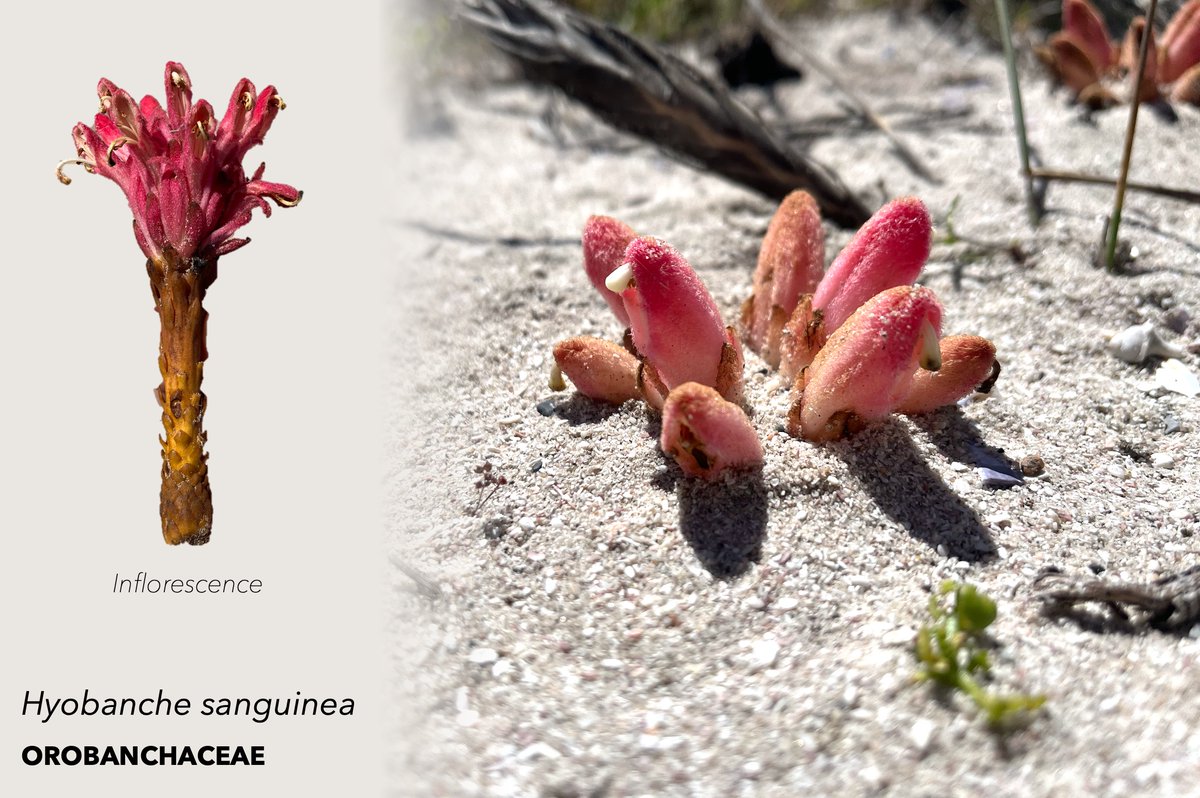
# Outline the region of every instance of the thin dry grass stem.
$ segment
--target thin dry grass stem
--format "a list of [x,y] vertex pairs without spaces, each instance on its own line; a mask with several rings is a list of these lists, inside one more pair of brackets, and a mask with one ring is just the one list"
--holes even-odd
[[765,6],[761,0],[746,0],[746,6],[765,36],[774,47],[787,53],[825,78],[850,101],[861,117],[880,131],[889,141],[903,162],[917,175],[934,184],[942,184],[942,180],[895,132],[889,123],[875,112],[865,100],[842,81],[833,68],[811,53],[804,51],[792,43],[789,36],[779,21]]
[[1124,141],[1121,166],[1117,181],[1113,212],[1107,224],[1107,238],[1104,255],[1104,262],[1110,273],[1117,270],[1117,250],[1119,229],[1126,190],[1139,109],[1141,103],[1137,101],[1139,96],[1139,91],[1145,71],[1150,42],[1153,38],[1153,23],[1157,8],[1157,0],[1151,0],[1146,17],[1149,21],[1145,27],[1139,46],[1139,54],[1136,68],[1130,78],[1130,90],[1133,100],[1130,104],[1130,113]]
[[[1107,186],[1118,186],[1118,179],[1077,172],[1034,167],[1030,171],[1030,177],[1040,180],[1053,180]],[[1153,194],[1181,201],[1200,204],[1200,191],[1189,190],[1135,181],[1126,181],[1125,186],[1126,190]]]
[[1010,19],[1007,0],[996,0],[996,9],[1005,58],[1014,122],[1025,185],[1025,194],[1031,225],[1035,227],[1039,224],[1043,211],[1033,184],[1031,173],[1030,152],[1027,138],[1020,87],[1012,41]]

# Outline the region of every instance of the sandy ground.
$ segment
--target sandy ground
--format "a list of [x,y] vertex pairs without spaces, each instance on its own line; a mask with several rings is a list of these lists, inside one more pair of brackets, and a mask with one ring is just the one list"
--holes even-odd
[[[395,795],[1200,795],[1200,627],[1177,634],[1104,632],[1040,615],[1030,581],[1045,566],[1143,581],[1196,564],[1200,523],[1198,400],[1147,388],[1153,369],[1119,362],[1104,350],[1108,335],[1133,323],[1200,317],[1200,214],[1195,207],[1132,194],[1123,234],[1139,254],[1132,274],[1112,277],[1090,266],[1111,191],[1055,184],[1044,224],[1032,232],[1021,199],[1002,62],[996,54],[926,24],[866,16],[809,23],[798,36],[837,63],[875,107],[898,121],[928,123],[902,132],[945,180],[933,186],[910,174],[875,133],[820,138],[812,150],[873,202],[911,192],[925,199],[940,225],[955,198],[958,235],[1020,246],[1026,257],[938,242],[922,279],[946,305],[945,331],[981,333],[995,342],[1005,369],[991,399],[911,420],[896,418],[834,445],[814,446],[781,433],[788,390],[748,352],[748,396],[767,457],[761,476],[707,486],[688,479],[656,449],[657,421],[633,402],[616,410],[546,387],[552,344],[576,333],[618,337],[621,330],[583,276],[578,235],[588,214],[611,214],[676,245],[699,271],[730,321],[744,296],[773,203],[671,161],[538,90],[488,83],[449,91],[399,147],[405,158],[395,219],[395,322],[389,369],[393,561],[417,568],[441,587],[433,598],[396,568],[397,727],[392,782]],[[965,702],[912,682],[911,642],[932,588],[947,578],[973,581],[998,600],[996,675],[999,688],[1047,693],[1047,709],[1022,730],[997,738]],[[1023,76],[1032,140],[1052,165],[1115,175],[1127,115],[1121,110],[1086,120],[1031,69]],[[1195,186],[1200,170],[1200,112],[1181,108],[1177,124],[1144,110],[1134,160],[1137,179]],[[975,466],[1028,455],[1044,458],[1045,473],[1009,490],[983,488]],[[814,76],[779,92],[792,119],[839,112],[837,95]],[[1200,323],[1167,338],[1194,349],[1182,362],[1195,372]],[[508,484],[477,489],[484,462]],[[829,227],[829,258],[850,235]]]

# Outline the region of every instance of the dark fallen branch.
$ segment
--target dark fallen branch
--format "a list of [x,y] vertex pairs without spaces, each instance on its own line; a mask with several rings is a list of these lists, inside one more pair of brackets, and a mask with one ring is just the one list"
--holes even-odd
[[844,185],[835,173],[796,150],[731,95],[728,89],[671,55],[592,18],[540,0],[465,0],[461,16],[484,31],[494,44],[517,61],[529,79],[557,86],[615,127],[647,139],[683,159],[779,201],[794,189],[805,189],[814,195],[825,217],[846,228],[860,227],[871,214],[867,206]]

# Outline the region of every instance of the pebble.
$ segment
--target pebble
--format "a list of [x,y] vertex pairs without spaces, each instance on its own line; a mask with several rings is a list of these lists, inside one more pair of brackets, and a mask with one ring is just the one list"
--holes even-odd
[[561,753],[551,746],[543,742],[538,742],[530,745],[520,751],[516,757],[518,761],[523,762],[531,761],[537,759],[557,759],[561,757]]
[[1040,476],[1045,471],[1045,462],[1039,455],[1029,455],[1020,460],[1020,468],[1023,475],[1028,476]]
[[770,667],[774,664],[780,651],[780,645],[776,640],[766,639],[757,641],[752,645],[749,660],[750,672],[757,672]]
[[609,658],[601,661],[600,663],[601,667],[610,670],[620,670],[624,668],[624,664],[622,660],[614,658]]
[[553,595],[559,585],[554,578],[547,578],[544,582],[543,588],[545,593],[548,595]]
[[920,718],[914,722],[910,730],[909,735],[919,755],[923,757],[928,753],[932,745],[936,730],[934,723],[928,719],[924,718]]
[[543,416],[549,417],[553,414],[556,407],[556,402],[552,399],[547,399],[537,404],[536,407],[537,412]]
[[534,518],[526,516],[519,519],[518,526],[525,531],[534,531],[536,524]]
[[1152,465],[1157,468],[1168,469],[1173,468],[1175,464],[1175,458],[1171,453],[1161,452],[1153,455],[1151,459]]
[[1173,434],[1178,432],[1182,429],[1182,425],[1178,417],[1172,415],[1168,415],[1163,418],[1164,433],[1169,434]]
[[543,459],[537,459],[531,463],[529,467],[530,471],[535,473],[541,470],[543,466]]
[[471,650],[468,655],[468,659],[471,663],[481,665],[489,665],[495,662],[499,658],[496,649],[480,647]]
[[914,633],[911,629],[904,627],[898,627],[886,633],[880,638],[880,642],[885,646],[906,646],[912,643],[915,637]]
[[795,609],[799,606],[800,602],[798,598],[789,596],[790,597],[784,597],[774,602],[772,608],[778,611],[790,611]]
[[1114,463],[1108,465],[1106,468],[1106,472],[1111,476],[1122,479],[1128,476],[1128,473],[1124,466]]
[[514,666],[510,659],[501,658],[492,666],[491,673],[494,678],[498,678],[514,670]]
[[1007,473],[984,467],[980,467],[976,469],[979,476],[984,487],[999,488],[1006,488],[1022,484],[1023,480],[1019,475]]

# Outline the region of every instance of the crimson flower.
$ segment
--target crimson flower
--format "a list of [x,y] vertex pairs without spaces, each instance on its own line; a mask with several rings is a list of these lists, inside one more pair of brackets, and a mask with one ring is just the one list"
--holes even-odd
[[134,215],[134,231],[139,245],[148,258],[160,262],[168,250],[181,259],[200,258],[211,261],[248,243],[249,238],[233,238],[235,232],[249,222],[255,207],[270,215],[269,199],[286,208],[297,204],[303,193],[290,185],[263,181],[264,163],[248,179],[241,163],[249,150],[262,142],[276,115],[286,106],[273,85],[256,94],[254,84],[244,78],[236,85],[224,115],[218,123],[212,105],[204,100],[192,101],[192,82],[182,64],[168,61],[165,70],[166,108],[155,97],[146,96],[139,103],[110,80],[101,79],[98,86],[100,108],[91,127],[79,122],[72,131],[78,157],[59,164],[58,178],[67,185],[71,181],[61,171],[66,163],[79,163],[89,172],[114,180],[124,191]]
[[257,94],[250,80],[240,80],[219,123],[208,101],[192,102],[192,82],[182,64],[168,61],[165,71],[165,106],[149,95],[138,102],[108,79],[99,80],[100,109],[91,127],[79,122],[72,131],[78,158],[60,162],[57,171],[60,182],[71,183],[62,168],[72,162],[119,184],[133,213],[134,234],[143,254],[160,323],[159,370],[163,380],[154,393],[162,412],[160,518],[166,543],[201,545],[211,539],[212,509],[203,423],[208,401],[201,388],[204,362],[207,358],[205,294],[217,276],[218,259],[250,241],[233,235],[249,222],[255,207],[270,215],[270,200],[283,207],[295,206],[303,196],[294,186],[263,181],[264,164],[248,178],[241,164],[248,151],[261,142],[284,103],[272,85]]

